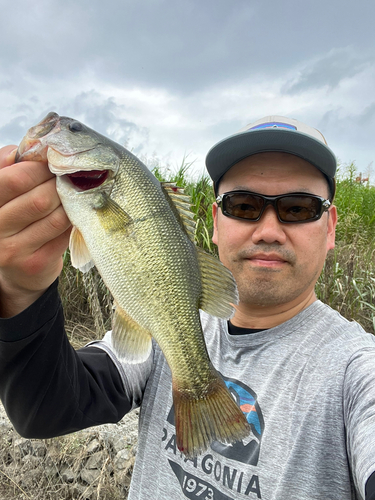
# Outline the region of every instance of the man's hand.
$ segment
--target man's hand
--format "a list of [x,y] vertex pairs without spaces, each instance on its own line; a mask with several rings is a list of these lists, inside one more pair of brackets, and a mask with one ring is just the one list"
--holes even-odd
[[71,226],[57,194],[54,175],[50,173],[47,164],[41,162],[27,161],[15,164],[15,146],[7,146],[0,149],[0,317],[6,318],[18,314],[39,298],[54,281],[62,270],[62,256],[68,245]]

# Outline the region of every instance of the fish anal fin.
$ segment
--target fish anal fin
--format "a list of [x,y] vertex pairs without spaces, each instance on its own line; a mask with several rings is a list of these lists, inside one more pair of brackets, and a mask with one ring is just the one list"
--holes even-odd
[[78,227],[73,226],[70,236],[70,244],[69,242],[70,255],[72,266],[78,269],[84,273],[90,270],[94,265],[89,251],[87,247],[83,237],[81,233],[77,228]]
[[120,307],[117,304],[115,311],[112,324],[112,342],[114,350],[120,360],[130,364],[134,364],[141,363],[147,360],[151,352],[152,344],[152,338],[150,332],[146,330],[136,322]]
[[161,186],[165,196],[171,207],[176,217],[192,242],[195,242],[195,233],[196,223],[194,219],[194,214],[191,210],[191,201],[190,196],[186,195],[183,189],[178,187],[174,183],[166,182],[161,182]]
[[180,391],[177,384],[173,380],[173,398],[174,404],[177,448],[188,457],[192,459],[198,454],[203,453],[215,439],[223,443],[231,443],[242,440],[250,434],[251,428],[245,416],[234,400],[219,374],[211,382],[202,395],[195,395],[190,391]]
[[202,289],[202,293],[199,307],[204,311],[216,317],[227,319],[233,316],[235,310],[234,305],[238,303],[238,293],[235,281],[230,271],[215,257],[207,253],[201,249],[197,247],[198,260],[201,273]]

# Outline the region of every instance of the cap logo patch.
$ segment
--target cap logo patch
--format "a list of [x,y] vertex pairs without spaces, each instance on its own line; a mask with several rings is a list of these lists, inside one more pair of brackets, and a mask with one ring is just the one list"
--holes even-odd
[[296,127],[292,125],[280,122],[269,122],[267,123],[263,123],[250,128],[249,130],[261,129],[268,128],[284,128],[293,130],[297,130],[297,127]]

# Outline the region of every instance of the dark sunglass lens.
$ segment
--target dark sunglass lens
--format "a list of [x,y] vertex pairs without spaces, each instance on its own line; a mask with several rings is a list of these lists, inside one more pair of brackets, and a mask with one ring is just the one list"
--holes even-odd
[[317,198],[312,197],[308,196],[286,196],[279,199],[277,203],[278,207],[278,211],[281,219],[286,222],[293,222],[313,220],[320,214],[321,206],[321,201]]
[[250,220],[254,220],[258,218],[260,214],[263,207],[264,203],[263,199],[257,196],[247,193],[233,193],[225,196],[225,201],[224,210],[230,215],[236,217]]

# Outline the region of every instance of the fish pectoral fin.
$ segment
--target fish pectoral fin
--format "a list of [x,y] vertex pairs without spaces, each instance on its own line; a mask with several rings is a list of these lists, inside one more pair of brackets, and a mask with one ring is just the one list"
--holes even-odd
[[234,315],[235,310],[233,305],[238,303],[238,293],[235,281],[231,273],[218,259],[197,247],[198,260],[201,273],[202,285],[202,293],[199,307],[204,311],[216,317],[227,319]]
[[72,266],[78,269],[84,273],[90,270],[94,265],[89,251],[87,247],[81,232],[74,225],[70,235],[70,240],[69,245],[71,262]]
[[106,194],[102,194],[101,200],[99,205],[95,209],[97,212],[101,225],[109,232],[123,232],[127,235],[130,231],[130,228],[133,223],[133,219],[113,200]]
[[136,322],[121,308],[116,303],[116,307],[112,324],[112,342],[114,350],[120,360],[130,364],[140,363],[146,361],[151,352],[152,344],[152,338],[150,332],[146,330]]

